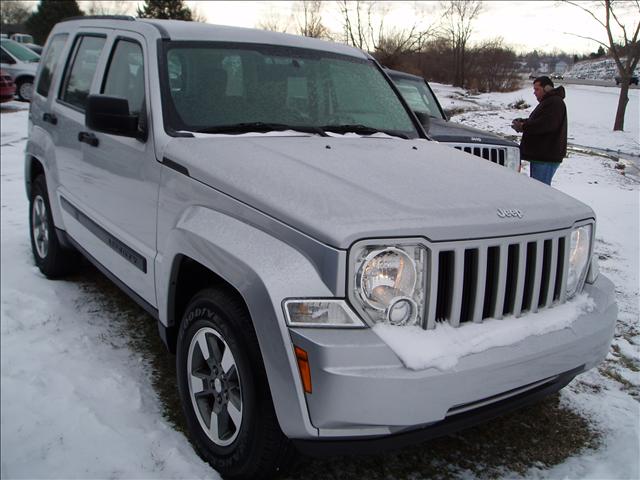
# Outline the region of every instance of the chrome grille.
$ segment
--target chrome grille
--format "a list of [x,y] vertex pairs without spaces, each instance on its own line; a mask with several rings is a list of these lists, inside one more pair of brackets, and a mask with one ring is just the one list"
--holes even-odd
[[487,318],[501,319],[508,314],[518,317],[526,311],[534,312],[565,301],[565,288],[568,264],[568,247],[570,240],[570,231],[525,236],[429,245],[430,261],[425,328],[434,328],[437,322],[447,322],[456,327],[465,322],[481,322]]
[[468,144],[452,144],[450,145],[457,149],[472,154],[503,166],[505,166],[506,158],[506,147],[498,147],[494,145],[474,144],[466,145]]

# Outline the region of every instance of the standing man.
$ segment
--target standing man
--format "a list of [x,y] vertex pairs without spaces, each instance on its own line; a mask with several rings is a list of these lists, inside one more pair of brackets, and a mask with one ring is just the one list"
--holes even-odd
[[530,176],[549,185],[556,171],[566,154],[567,140],[567,113],[564,101],[565,91],[563,86],[555,88],[551,79],[546,76],[540,76],[533,81],[534,94],[539,103],[527,119],[516,118],[513,122],[511,127],[518,132],[523,132],[520,146],[521,158],[530,162]]

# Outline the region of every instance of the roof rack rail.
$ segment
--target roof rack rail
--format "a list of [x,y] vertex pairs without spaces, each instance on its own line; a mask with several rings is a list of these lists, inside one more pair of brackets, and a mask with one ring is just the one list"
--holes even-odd
[[133,16],[127,15],[88,15],[86,16],[77,16],[64,18],[61,22],[89,19],[89,20],[93,19],[106,20],[115,20],[134,21],[137,19]]

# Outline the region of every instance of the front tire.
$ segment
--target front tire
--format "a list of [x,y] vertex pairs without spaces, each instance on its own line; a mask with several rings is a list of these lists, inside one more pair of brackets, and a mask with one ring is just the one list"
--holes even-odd
[[51,213],[50,203],[48,198],[46,181],[44,175],[40,175],[32,182],[29,213],[30,236],[32,251],[36,265],[47,278],[58,278],[71,272],[77,263],[77,252],[63,248],[58,239]]
[[241,479],[271,479],[277,472],[286,470],[294,458],[294,448],[279,428],[257,340],[250,317],[243,303],[231,292],[220,289],[205,289],[195,295],[187,307],[179,330],[176,361],[179,393],[191,438],[198,452],[209,464],[226,478]]

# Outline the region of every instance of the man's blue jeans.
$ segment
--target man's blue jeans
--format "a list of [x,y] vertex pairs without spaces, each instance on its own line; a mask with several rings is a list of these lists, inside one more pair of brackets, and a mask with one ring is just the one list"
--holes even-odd
[[553,177],[556,171],[560,165],[560,163],[542,162],[530,162],[530,177],[550,185]]

